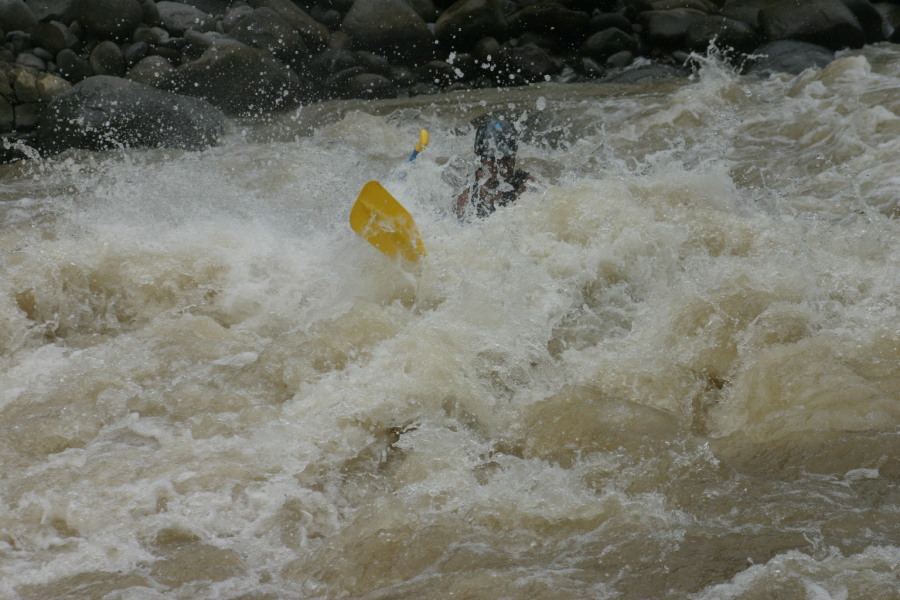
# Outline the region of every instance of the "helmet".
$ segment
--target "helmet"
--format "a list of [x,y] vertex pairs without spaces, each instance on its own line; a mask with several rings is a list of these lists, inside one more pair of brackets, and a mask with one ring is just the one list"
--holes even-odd
[[480,156],[493,158],[514,157],[517,151],[517,132],[513,124],[501,117],[490,117],[481,122],[476,130],[475,145],[475,152]]

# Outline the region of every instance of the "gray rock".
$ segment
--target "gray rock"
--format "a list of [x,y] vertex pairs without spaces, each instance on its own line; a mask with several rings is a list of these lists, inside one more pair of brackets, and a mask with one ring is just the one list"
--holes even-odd
[[533,44],[526,45],[504,50],[501,54],[502,69],[498,71],[498,82],[504,85],[518,85],[546,80],[550,75],[560,72],[562,64],[553,59],[545,50]]
[[638,47],[638,42],[634,37],[623,31],[617,28],[611,28],[593,34],[585,40],[580,49],[580,53],[584,56],[591,58],[602,64],[605,60],[621,51],[636,52]]
[[865,35],[858,21],[849,8],[839,0],[809,0],[803,4],[787,3],[769,6],[760,10],[759,23],[765,39],[769,41],[788,40],[802,41],[821,45],[833,50],[845,48],[859,48],[865,44]]
[[872,44],[885,40],[884,29],[884,20],[878,10],[867,0],[841,0],[850,10],[856,18],[858,22],[863,30],[867,44]]
[[357,59],[355,54],[348,50],[330,49],[326,49],[311,60],[308,66],[310,74],[315,78],[322,81],[332,74],[351,67],[357,66]]
[[79,22],[89,34],[105,40],[112,39],[128,39],[143,19],[143,10],[138,0],[73,0],[65,19],[66,23],[74,20]]
[[381,75],[370,73],[363,73],[353,77],[347,82],[346,89],[346,95],[351,98],[368,99],[381,99],[392,98],[397,95],[397,90],[393,83],[387,78]]
[[834,53],[825,47],[809,43],[789,40],[783,40],[766,44],[756,49],[752,54],[762,56],[753,61],[747,68],[747,72],[754,75],[765,76],[777,73],[799,74],[808,68],[822,68],[831,62],[834,58]]
[[35,45],[42,47],[54,55],[67,48],[73,48],[77,45],[78,41],[77,37],[73,34],[69,27],[58,21],[51,21],[38,23],[31,31],[32,40]]
[[96,46],[91,53],[89,59],[89,63],[94,73],[98,75],[106,75],[119,77],[124,75],[126,66],[124,54],[121,50],[114,42],[108,41],[103,41]]
[[468,49],[476,42],[485,37],[492,37],[505,40],[508,30],[508,25],[501,0],[460,0],[444,11],[435,23],[435,35],[442,44],[450,48],[461,49]]
[[270,8],[280,15],[283,20],[301,35],[306,45],[314,52],[322,51],[327,45],[331,34],[328,28],[315,20],[290,0],[248,0],[249,4],[257,8]]
[[23,0],[0,0],[0,31],[6,32],[16,30],[28,31],[37,24],[38,21],[31,9],[27,6]]
[[266,112],[296,107],[303,100],[301,82],[296,73],[266,52],[237,43],[220,47],[215,46],[206,51],[199,59],[181,65],[160,84],[160,88],[205,99],[229,115],[256,115]]
[[691,9],[671,9],[673,10],[648,11],[641,13],[638,20],[643,29],[643,37],[649,45],[665,49],[682,48],[688,32],[692,25],[707,17],[705,13]]
[[205,32],[215,30],[215,24],[213,16],[193,6],[178,2],[162,1],[155,3],[164,29],[176,36],[182,36],[188,30],[193,30]]
[[425,22],[405,0],[357,0],[342,22],[342,29],[349,35],[351,48],[358,50],[369,50],[383,54],[391,58],[399,58],[416,62],[426,62],[433,54],[434,37]]
[[136,63],[127,73],[127,78],[138,83],[155,87],[161,82],[165,80],[176,69],[167,60],[159,56],[149,56]]
[[283,20],[278,13],[269,8],[258,8],[236,23],[229,34],[233,39],[249,46],[269,51],[281,61],[295,68],[308,60],[309,56],[309,51],[300,34]]
[[0,132],[9,132],[13,130],[15,126],[15,114],[13,106],[6,98],[0,95]]
[[35,74],[29,70],[25,69],[21,69],[13,73],[12,85],[16,99],[20,103],[39,102],[39,97],[37,90],[37,78]]
[[731,48],[739,52],[749,52],[758,45],[759,39],[756,29],[749,24],[722,16],[707,16],[691,24],[685,36],[685,49],[703,53],[714,39],[716,46],[720,48]]
[[223,29],[227,33],[241,20],[253,13],[254,9],[248,5],[241,3],[230,7],[221,20]]
[[573,50],[577,48],[586,37],[590,16],[587,12],[572,10],[561,5],[552,3],[542,3],[529,6],[511,15],[508,19],[510,35],[514,37],[521,36],[526,33],[537,33],[547,36]]
[[15,129],[18,131],[27,131],[31,130],[38,124],[44,105],[43,103],[35,102],[18,104],[14,107],[15,117]]
[[88,78],[54,99],[48,106],[35,133],[35,143],[42,152],[59,152],[69,148],[99,150],[120,147],[169,147],[193,150],[205,148],[216,143],[224,131],[225,117],[221,112],[202,100],[168,93],[126,79],[104,76]]
[[51,101],[56,97],[71,88],[72,84],[65,80],[55,75],[47,73],[39,73],[36,77],[35,89],[37,93],[38,101],[46,103]]
[[39,71],[44,71],[47,67],[46,61],[31,53],[27,52],[23,52],[16,57],[15,64],[30,68]]
[[77,83],[94,74],[89,62],[81,57],[70,49],[65,49],[57,54],[56,61],[58,70],[63,77],[70,82]]
[[61,21],[69,10],[74,0],[25,0],[27,5],[31,10],[38,21],[57,20]]

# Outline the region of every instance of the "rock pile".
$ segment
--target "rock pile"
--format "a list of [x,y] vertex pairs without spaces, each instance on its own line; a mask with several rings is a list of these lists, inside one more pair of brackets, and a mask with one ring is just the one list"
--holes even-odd
[[[334,98],[376,99],[484,87],[521,85],[543,81],[622,81],[682,73],[690,52],[705,52],[712,42],[751,72],[797,71],[829,61],[834,51],[887,40],[900,42],[900,0],[875,3],[863,0],[438,0],[0,0],[0,134],[16,138],[37,131],[32,142],[44,151],[58,151],[67,145],[96,148],[100,139],[126,144],[197,147],[216,142],[219,116],[252,116]],[[91,101],[91,110],[103,112],[110,97],[136,102],[145,93],[159,123],[129,118],[92,136],[69,136],[46,143],[46,133],[72,129],[72,104]],[[205,125],[194,128],[180,121],[186,97],[196,98],[190,110]],[[160,136],[165,123],[177,123],[199,136]],[[166,93],[170,96],[172,110],[164,111]],[[134,132],[140,126],[153,128],[157,131]],[[637,57],[649,58],[635,68]],[[748,61],[749,54],[767,57]]]

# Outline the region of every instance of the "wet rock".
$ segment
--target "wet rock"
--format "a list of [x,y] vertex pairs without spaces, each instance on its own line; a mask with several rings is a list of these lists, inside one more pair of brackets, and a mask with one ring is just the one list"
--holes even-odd
[[509,28],[509,34],[514,37],[522,36],[525,32],[543,34],[572,50],[576,49],[585,38],[590,17],[589,13],[569,9],[561,5],[552,3],[545,4],[541,3],[529,6],[511,15],[508,20]]
[[387,78],[381,75],[370,73],[364,73],[352,77],[348,82],[346,87],[347,95],[352,98],[369,99],[379,99],[392,98],[396,96],[397,90],[393,83]]
[[417,71],[418,78],[421,82],[431,84],[440,87],[446,87],[462,77],[462,72],[452,65],[445,61],[435,60],[422,65]]
[[416,76],[408,67],[402,66],[392,66],[389,75],[389,79],[399,88],[408,88],[412,86],[416,83]]
[[591,35],[582,45],[579,52],[584,56],[600,62],[601,64],[610,57],[622,51],[636,52],[638,47],[638,42],[634,37],[617,28],[611,28]]
[[296,67],[300,65],[309,58],[309,51],[303,39],[297,31],[283,21],[278,13],[269,8],[258,8],[235,24],[229,34],[232,38],[246,45],[268,51],[284,63]]
[[713,40],[717,48],[730,48],[740,52],[751,52],[758,43],[758,34],[755,28],[746,23],[720,16],[707,16],[695,22],[689,27],[685,37],[685,49],[704,53]]
[[143,13],[143,23],[150,25],[157,26],[161,25],[162,23],[158,8],[153,0],[139,0]]
[[39,101],[39,96],[37,90],[37,79],[35,74],[27,69],[21,69],[13,73],[12,87],[14,92],[15,98],[19,103],[27,103]]
[[9,132],[13,130],[15,126],[15,114],[13,106],[4,96],[0,95],[0,132]]
[[685,8],[699,11],[708,14],[718,13],[719,8],[716,4],[708,0],[656,0],[651,2],[652,10],[668,10]]
[[98,44],[91,53],[89,59],[89,63],[94,73],[98,75],[106,75],[120,77],[125,74],[126,65],[124,55],[121,50],[114,42],[109,41],[105,41]]
[[59,152],[69,148],[97,150],[119,147],[169,147],[189,149],[201,149],[216,143],[224,130],[225,116],[208,103],[196,98],[169,94],[129,80],[105,76],[96,76],[85,80],[54,99],[48,106],[35,133],[35,143],[42,152]]
[[832,50],[847,48],[858,48],[865,44],[865,35],[856,18],[847,6],[839,0],[809,0],[801,4],[789,3],[767,6],[759,11],[759,25],[765,39],[769,41],[790,40],[803,41],[822,45]]
[[211,15],[193,6],[178,2],[163,1],[155,3],[164,29],[176,36],[181,36],[189,29],[206,32],[215,30],[215,23]]
[[0,0],[0,31],[6,32],[16,30],[28,31],[37,24],[38,21],[31,9],[27,6],[23,0]]
[[317,99],[338,98],[348,98],[349,94],[348,87],[350,80],[359,75],[367,73],[363,66],[353,66],[334,73],[325,80],[323,88],[317,94]]
[[232,3],[232,0],[182,0],[183,3],[194,7],[210,15],[223,15]]
[[369,50],[381,53],[393,58],[405,59],[415,62],[423,62],[432,56],[434,37],[425,22],[405,0],[357,0],[342,22],[342,29],[349,35],[351,48],[359,50]]
[[834,53],[825,47],[810,43],[787,40],[783,40],[766,44],[756,49],[753,54],[759,56],[747,67],[747,72],[754,75],[767,76],[776,73],[798,74],[809,68],[822,68],[831,62],[834,58]]
[[45,104],[39,102],[19,103],[14,107],[15,117],[14,128],[18,131],[29,131],[35,128],[39,121]]
[[409,0],[409,2],[414,9],[426,22],[433,23],[440,14],[432,0]]
[[409,94],[411,97],[416,96],[440,94],[441,88],[433,84],[427,83],[417,83],[409,88]]
[[643,29],[643,36],[647,43],[655,47],[667,49],[681,48],[684,44],[688,30],[707,16],[703,12],[691,9],[674,9],[670,10],[661,10],[647,11],[640,14],[639,22]]
[[369,73],[373,73],[387,77],[390,75],[392,66],[389,60],[382,55],[366,51],[360,51],[355,53],[356,59],[359,65],[364,67]]
[[138,0],[73,0],[69,10],[66,14],[68,22],[73,20],[78,21],[84,28],[87,33],[101,39],[127,39],[143,19],[143,10]]
[[38,21],[43,21],[56,20],[63,21],[66,14],[69,10],[74,0],[26,0],[26,3],[29,7]]
[[38,101],[46,103],[51,101],[57,96],[63,93],[73,86],[69,82],[57,76],[47,73],[39,73],[36,77],[35,89],[37,94]]
[[620,51],[609,57],[606,61],[606,67],[610,69],[624,69],[633,63],[635,58],[633,53],[629,51]]
[[603,81],[614,83],[634,83],[654,79],[660,79],[672,77],[679,77],[684,75],[684,71],[674,66],[662,64],[649,64],[649,65],[633,68],[610,76]]
[[308,66],[309,70],[313,77],[323,80],[332,74],[357,65],[356,55],[351,51],[343,49],[331,49],[329,48],[312,58]]
[[159,56],[148,56],[135,64],[127,73],[127,78],[134,81],[142,84],[156,87],[161,82],[165,80],[175,69],[167,60]]
[[503,67],[499,74],[499,80],[507,85],[520,85],[549,79],[551,75],[560,72],[562,64],[553,59],[544,49],[532,44],[526,45],[504,50],[501,54],[501,63]]
[[45,48],[54,55],[67,48],[73,48],[77,45],[79,40],[71,31],[69,27],[62,23],[57,21],[38,23],[31,31],[32,40],[35,45]]
[[736,20],[744,22],[756,27],[759,23],[759,13],[762,8],[772,4],[772,0],[726,0],[720,11],[720,15]]
[[587,57],[583,57],[580,65],[582,73],[587,77],[593,79],[599,79],[606,75],[606,69],[599,64],[594,59]]
[[327,9],[315,4],[310,11],[310,16],[318,22],[325,26],[331,31],[339,29],[343,16],[340,12],[334,9]]
[[70,49],[64,49],[58,53],[56,59],[57,67],[61,75],[67,80],[74,83],[78,83],[84,79],[93,75],[93,70],[88,61],[83,58]]
[[632,28],[631,21],[621,14],[617,13],[598,13],[591,18],[588,24],[588,32],[592,33],[612,28],[617,28],[625,32],[631,32]]
[[248,0],[248,4],[257,8],[268,8],[274,10],[284,21],[298,32],[309,49],[315,53],[327,47],[330,35],[329,29],[314,19],[307,13],[290,0]]
[[47,67],[46,61],[40,58],[33,53],[23,52],[16,57],[15,64],[33,69],[39,71],[44,71]]
[[146,57],[150,54],[150,46],[145,42],[136,42],[124,47],[123,54],[125,60],[126,66],[130,67]]
[[461,0],[442,13],[435,23],[435,36],[445,47],[457,49],[470,47],[479,40],[486,37],[505,39],[508,31],[508,25],[501,0]]
[[849,8],[864,32],[866,43],[870,44],[879,42],[885,40],[884,29],[885,22],[878,10],[867,0],[841,0],[843,4]]
[[199,59],[183,64],[160,84],[162,88],[175,92],[198,97],[206,100],[229,115],[258,115],[266,112],[295,107],[302,101],[300,80],[296,73],[266,52],[238,43],[220,46],[215,46],[206,51]]
[[223,29],[227,34],[237,23],[254,12],[254,8],[246,4],[240,3],[229,8],[223,17],[221,21]]

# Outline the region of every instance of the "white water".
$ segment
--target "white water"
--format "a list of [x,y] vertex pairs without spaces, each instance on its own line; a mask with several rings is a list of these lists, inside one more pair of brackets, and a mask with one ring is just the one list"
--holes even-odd
[[[713,61],[696,78],[631,86],[544,86],[401,101],[315,105],[268,124],[237,124],[228,143],[205,152],[139,151],[70,154],[43,162],[0,167],[0,367],[0,598],[49,599],[503,598],[900,599],[900,175],[900,47],[887,45],[843,56],[823,71],[760,80],[740,78]],[[538,177],[539,189],[485,220],[463,227],[446,215],[472,164],[470,119],[489,109],[516,115],[524,132],[519,163]],[[356,236],[345,221],[359,188],[377,178],[415,215],[429,254],[417,265],[396,265]],[[402,163],[424,126],[433,142],[413,165]]]

